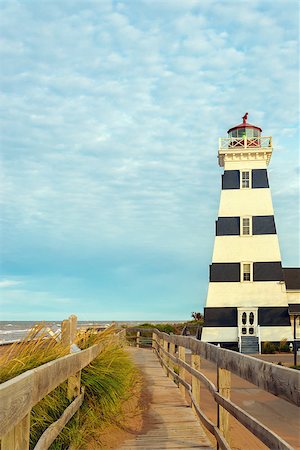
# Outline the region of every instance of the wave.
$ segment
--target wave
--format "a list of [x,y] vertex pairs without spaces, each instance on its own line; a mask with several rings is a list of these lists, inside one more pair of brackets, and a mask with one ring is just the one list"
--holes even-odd
[[31,328],[27,328],[29,329],[22,329],[6,330],[0,330],[0,335],[4,335],[18,333],[25,333],[31,330]]

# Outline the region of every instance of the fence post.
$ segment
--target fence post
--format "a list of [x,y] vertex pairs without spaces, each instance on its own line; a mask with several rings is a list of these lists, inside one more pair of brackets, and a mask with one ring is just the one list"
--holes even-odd
[[[179,359],[185,362],[185,348],[181,346],[178,346],[178,355]],[[183,379],[185,382],[185,369],[180,366],[179,367],[179,377]],[[179,385],[179,389],[181,393],[184,397],[185,399],[185,387],[180,382]]]
[[75,342],[77,333],[77,317],[76,315],[72,315],[69,317],[70,327],[70,343],[72,344]]
[[63,320],[61,324],[61,341],[62,345],[70,350],[70,342],[71,344],[70,333],[71,329],[70,324],[70,320]]
[[1,442],[1,450],[29,450],[30,434],[30,411],[25,417],[6,434],[2,437]]
[[[168,368],[170,365],[170,361],[167,355],[164,354],[164,361],[166,364]],[[163,347],[166,352],[168,352],[168,344],[169,344],[165,339],[163,342]],[[168,377],[171,375],[169,373],[166,367],[165,370]]]
[[[80,371],[76,373],[76,374],[69,377],[68,380],[67,396],[69,400],[71,400],[79,395],[80,395],[81,379],[81,371]],[[71,315],[68,320],[69,324],[69,336],[70,346],[73,344],[76,338],[77,330],[77,318],[75,315]],[[72,348],[71,351],[72,353]]]
[[[175,356],[175,344],[172,342],[170,342],[169,347],[169,353],[173,356]],[[174,363],[171,359],[169,362],[170,366],[172,363],[172,368],[174,372]],[[172,378],[173,376],[173,381],[175,381],[175,377],[173,375]]]
[[156,347],[157,349],[156,342],[156,335],[153,331],[152,336],[152,348],[155,353]]
[[[192,376],[192,393],[195,400],[195,402],[199,407],[200,405],[200,389],[201,383],[200,385],[200,380],[194,376]],[[191,359],[192,366],[195,370],[200,371],[201,364],[201,360],[200,355],[194,354],[192,354]],[[194,406],[192,404],[192,408],[195,410]]]
[[[231,372],[225,369],[218,367],[217,370],[217,385],[219,393],[226,398],[230,399],[231,377]],[[222,407],[218,404],[218,427],[226,440],[229,444],[229,412]]]
[[137,331],[136,344],[137,348],[141,347],[140,346],[140,340],[141,332],[139,331]]
[[161,339],[162,338],[158,337],[157,342],[157,351],[160,358],[161,356],[161,351],[160,347],[161,343]]

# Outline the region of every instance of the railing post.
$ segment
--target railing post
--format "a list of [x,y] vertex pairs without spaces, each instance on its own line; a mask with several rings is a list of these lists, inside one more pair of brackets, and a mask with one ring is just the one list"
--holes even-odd
[[153,331],[152,336],[152,348],[155,353],[156,347],[157,349],[156,342],[156,335]]
[[61,341],[62,345],[70,350],[70,342],[71,344],[70,335],[70,320],[63,320],[61,324]]
[[25,417],[6,434],[2,437],[1,442],[1,450],[29,450],[30,432],[30,412]]
[[[164,354],[164,361],[166,364],[168,368],[170,364],[169,356],[168,358],[168,356]],[[163,347],[166,352],[168,352],[168,343],[169,345],[168,341],[164,340],[163,343]],[[166,367],[165,369],[166,373],[168,377],[170,376],[168,371]]]
[[[68,382],[67,395],[68,399],[71,400],[79,395],[80,395],[81,379],[81,371],[80,371],[68,378]],[[77,328],[77,318],[75,315],[71,315],[68,320],[69,324],[69,329],[68,327],[69,334],[69,338],[71,353],[72,351],[71,346],[74,342],[76,340]]]
[[[217,370],[217,385],[219,394],[226,398],[230,399],[231,377],[231,372],[225,369],[218,367]],[[226,440],[229,444],[229,412],[222,407],[218,404],[218,427]]]
[[159,336],[157,342],[158,342],[158,346],[157,348],[158,354],[161,358],[162,354],[161,356],[161,346],[162,340]]
[[141,332],[139,331],[137,331],[136,341],[136,345],[138,349],[140,346],[140,338]]
[[[175,356],[175,344],[172,342],[170,342],[169,347],[169,353],[173,356]],[[173,365],[174,364],[172,360],[171,359],[169,363],[171,366],[171,364]],[[175,379],[173,376],[173,381],[175,381]],[[174,368],[173,369],[174,371]]]
[[[67,393],[67,399],[72,400],[80,395],[81,385],[81,371],[80,371],[73,375],[68,378]],[[77,316],[71,315],[68,320],[69,324],[69,333],[70,351],[72,354],[72,344],[75,342],[77,333]],[[79,409],[74,416],[76,422],[79,422]],[[76,446],[71,442],[70,447],[69,445],[69,450],[75,450]]]
[[[185,348],[181,346],[179,346],[178,349],[178,355],[179,359],[185,362]],[[185,369],[180,366],[179,367],[179,377],[183,379],[185,382]],[[185,399],[185,387],[180,382],[179,385],[179,389],[181,393],[184,397]]]
[[[192,393],[196,403],[198,407],[199,405],[200,407],[200,380],[194,376],[192,376]],[[200,355],[194,354],[192,354],[191,358],[191,362],[192,368],[193,368],[198,371],[200,371],[201,364],[201,360]],[[194,409],[193,404],[192,407]]]
[[72,344],[75,342],[77,333],[77,317],[76,315],[72,315],[69,317],[70,327],[70,344]]

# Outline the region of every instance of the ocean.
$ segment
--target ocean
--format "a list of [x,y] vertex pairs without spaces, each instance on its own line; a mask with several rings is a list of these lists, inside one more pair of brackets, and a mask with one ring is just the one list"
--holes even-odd
[[[17,341],[23,339],[30,330],[35,324],[43,323],[47,326],[51,327],[55,331],[61,327],[61,321],[0,321],[0,345],[4,343]],[[78,327],[82,326],[93,325],[98,325],[103,326],[112,323],[112,321],[78,321]],[[114,321],[119,326],[125,325],[132,326],[136,326],[139,324],[147,322],[145,321]],[[165,322],[173,323],[180,322],[178,321],[151,321],[151,323],[167,323]]]

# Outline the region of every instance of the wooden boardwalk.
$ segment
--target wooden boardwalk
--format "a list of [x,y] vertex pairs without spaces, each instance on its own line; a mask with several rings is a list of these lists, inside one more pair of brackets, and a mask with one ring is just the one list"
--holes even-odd
[[192,410],[183,398],[178,388],[175,384],[164,372],[157,358],[151,350],[147,349],[143,349],[129,348],[135,362],[142,372],[149,390],[149,408],[146,413],[146,431],[142,434],[133,437],[123,443],[119,450],[131,450],[138,449],[142,450],[167,449],[201,449],[211,450],[212,448],[208,439],[201,425]]

